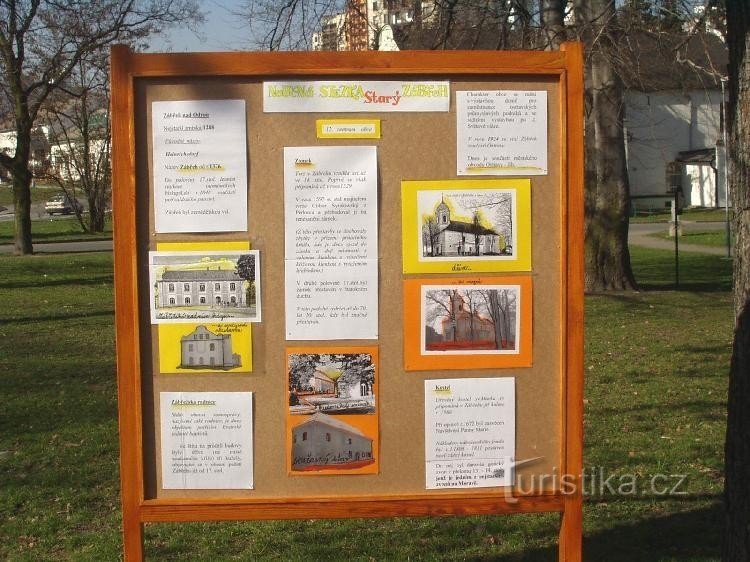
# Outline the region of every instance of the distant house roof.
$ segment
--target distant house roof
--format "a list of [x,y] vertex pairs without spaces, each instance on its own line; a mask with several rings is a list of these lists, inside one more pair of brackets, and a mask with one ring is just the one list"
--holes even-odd
[[242,281],[241,277],[233,270],[208,269],[204,270],[168,270],[163,273],[161,281]]
[[714,165],[716,157],[716,150],[712,148],[706,148],[679,152],[676,161],[684,164],[705,165]]
[[497,232],[480,225],[473,225],[475,224],[461,221],[453,221],[451,220],[445,230],[449,230],[464,233],[474,234],[478,230],[480,235],[497,235]]
[[628,34],[618,45],[618,71],[627,89],[648,92],[671,90],[684,91],[709,88],[719,89],[721,78],[727,74],[728,53],[726,46],[720,38],[710,33],[696,33],[686,39],[686,34],[641,31]]

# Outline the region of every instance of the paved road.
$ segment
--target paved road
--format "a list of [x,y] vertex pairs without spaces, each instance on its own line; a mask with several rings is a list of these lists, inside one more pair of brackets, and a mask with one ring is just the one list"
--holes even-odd
[[[652,234],[667,231],[670,226],[666,223],[631,223],[629,229],[629,244],[637,246],[655,249],[674,250],[674,241],[651,236]],[[679,240],[679,251],[700,253],[726,256],[727,252],[726,247],[716,247],[685,243]],[[682,222],[683,232],[694,231],[723,230],[727,227],[724,222]]]
[[[101,240],[99,241],[65,242],[51,243],[35,243],[33,247],[36,254],[48,253],[87,252],[112,251],[112,240]],[[0,245],[0,253],[13,253],[15,247],[11,244]]]

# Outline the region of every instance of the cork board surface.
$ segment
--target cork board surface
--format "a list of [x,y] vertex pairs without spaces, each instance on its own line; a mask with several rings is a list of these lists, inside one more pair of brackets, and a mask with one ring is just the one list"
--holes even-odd
[[[146,499],[181,498],[291,498],[405,494],[486,493],[487,489],[425,491],[423,386],[426,379],[469,377],[516,377],[516,460],[538,459],[517,469],[518,477],[523,484],[538,476],[558,474],[563,452],[563,269],[563,117],[564,102],[558,77],[502,76],[497,79],[451,76],[451,110],[444,113],[358,113],[355,117],[381,119],[381,139],[316,139],[316,119],[346,118],[352,114],[288,113],[263,113],[261,78],[163,79],[144,78],[135,80],[135,112],[137,255],[142,378],[144,478]],[[456,136],[455,91],[478,90],[548,90],[548,175],[531,177],[533,314],[533,366],[525,368],[404,372],[402,279],[432,276],[402,274],[400,185],[402,180],[448,180],[456,178]],[[378,160],[379,340],[285,341],[284,320],[284,248],[283,149],[287,146],[342,146],[347,145],[376,146]],[[157,328],[149,323],[148,252],[161,242],[207,242],[245,240],[261,253],[263,322],[253,325],[253,372],[224,374],[171,374],[159,372]],[[240,99],[246,100],[249,225],[247,233],[156,234],[153,215],[150,109],[153,100]],[[313,477],[287,476],[286,466],[285,410],[287,406],[286,347],[308,347],[377,345],[379,347],[380,472],[376,475],[324,475]],[[165,490],[160,486],[159,393],[166,391],[250,391],[254,393],[254,490]],[[447,79],[443,75],[419,79]]]

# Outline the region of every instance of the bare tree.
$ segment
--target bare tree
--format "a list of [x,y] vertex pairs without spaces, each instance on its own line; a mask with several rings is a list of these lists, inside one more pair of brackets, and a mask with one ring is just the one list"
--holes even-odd
[[585,284],[587,290],[631,289],[637,287],[631,269],[628,242],[629,187],[626,163],[623,125],[624,117],[624,86],[614,66],[611,54],[618,39],[617,19],[614,0],[576,0],[575,6],[578,28],[587,50],[585,70],[586,90],[586,115],[585,250]]
[[109,77],[106,53],[100,52],[97,56],[81,60],[64,83],[50,97],[44,112],[49,126],[52,152],[50,165],[45,175],[59,186],[69,197],[74,198],[78,189],[87,199],[88,211],[86,223],[79,206],[73,206],[84,231],[100,232],[104,230],[106,214],[111,195],[109,92]]
[[496,349],[500,350],[507,347],[509,341],[515,337],[513,325],[515,321],[516,307],[516,302],[517,298],[515,292],[507,289],[486,289],[479,292],[485,304],[486,309],[494,326]]
[[311,50],[313,34],[320,31],[323,19],[344,11],[348,0],[284,0],[280,2],[276,0],[244,0],[233,13],[248,23],[254,47],[272,51],[283,50]]
[[456,308],[454,305],[454,299],[461,298],[457,290],[447,289],[443,290],[428,290],[426,293],[426,318],[427,324],[431,324],[438,318],[446,318],[450,321],[453,328],[453,341],[457,341],[457,327]]
[[423,245],[425,248],[429,248],[429,255],[434,257],[436,254],[436,244],[442,230],[440,229],[437,218],[434,214],[423,216],[422,226],[423,240]]
[[731,196],[734,212],[733,222],[735,238],[734,257],[734,307],[736,319],[729,379],[727,427],[725,451],[725,526],[722,559],[727,562],[747,561],[750,557],[750,110],[750,28],[750,6],[745,2],[726,2],[729,57],[729,109],[728,122]]
[[13,108],[16,143],[14,155],[0,154],[0,165],[9,171],[12,178],[15,210],[15,252],[22,254],[32,253],[30,208],[31,204],[30,190],[32,175],[29,165],[30,158],[31,134],[42,107],[52,92],[67,80],[80,61],[90,54],[116,42],[133,43],[171,24],[198,20],[200,16],[194,0],[67,0],[63,2],[52,0],[0,0],[0,94],[8,100]]
[[[709,0],[703,15],[695,16],[698,0],[661,0],[657,2],[637,0],[576,0],[569,2],[560,0],[436,0],[431,13],[421,13],[395,29],[396,39],[402,49],[422,48],[433,49],[557,49],[563,40],[578,38],[584,42],[586,49],[586,127],[585,242],[586,286],[588,290],[631,289],[637,286],[631,269],[628,239],[629,183],[625,157],[624,112],[624,75],[637,80],[643,67],[633,62],[630,35],[634,31],[647,32],[665,45],[664,54],[691,70],[702,73],[686,54],[684,25],[698,17],[693,29],[705,28],[711,22],[719,21],[715,7],[721,2]],[[321,4],[320,0],[289,0],[298,11],[307,6],[306,14],[315,13],[312,8]],[[281,25],[277,19],[273,37],[291,33],[295,28]],[[330,10],[340,3],[322,2]],[[392,3],[412,5],[406,1]]]

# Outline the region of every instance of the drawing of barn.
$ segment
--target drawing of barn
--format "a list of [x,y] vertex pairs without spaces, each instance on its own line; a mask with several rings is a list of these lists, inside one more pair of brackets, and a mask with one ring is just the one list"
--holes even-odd
[[330,468],[345,468],[349,465],[354,468],[373,462],[373,439],[367,436],[357,428],[328,415],[321,413],[315,413],[302,423],[292,428],[292,470],[299,471]]

